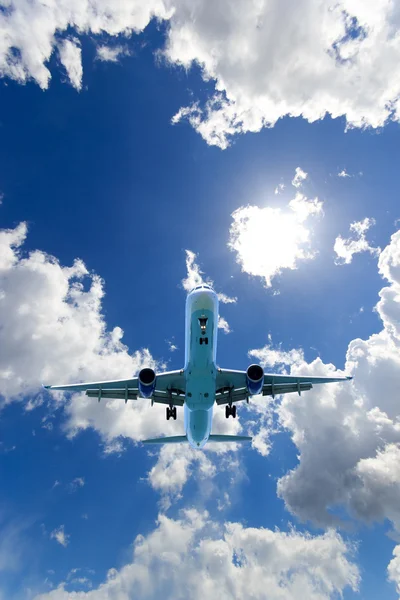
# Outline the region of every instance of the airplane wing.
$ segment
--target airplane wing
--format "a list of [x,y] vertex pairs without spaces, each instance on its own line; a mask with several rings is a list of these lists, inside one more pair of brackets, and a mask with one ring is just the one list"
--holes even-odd
[[[296,392],[300,395],[302,391],[310,390],[316,384],[321,384],[335,382],[347,381],[352,379],[352,377],[323,377],[297,376],[277,374],[264,374],[264,382],[262,390],[262,395],[275,397],[275,395],[284,394],[292,392]],[[221,405],[244,400],[248,401],[250,395],[247,388],[246,381],[246,371],[242,371],[222,369],[218,369],[216,380],[216,404]]]
[[[59,385],[48,385],[43,387],[49,390],[61,390],[69,392],[86,392],[86,396],[97,398],[99,402],[102,399],[124,399],[126,404],[128,400],[135,400],[141,397],[138,385],[138,378],[136,378],[106,381]],[[168,405],[179,406],[183,406],[185,394],[185,382],[183,370],[177,370],[156,375],[156,387],[150,399],[154,402]]]

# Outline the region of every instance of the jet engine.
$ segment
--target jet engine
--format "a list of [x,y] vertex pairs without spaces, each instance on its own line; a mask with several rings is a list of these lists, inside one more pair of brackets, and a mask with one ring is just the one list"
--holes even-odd
[[263,388],[264,380],[264,370],[260,365],[256,364],[251,364],[248,368],[246,372],[246,382],[248,391],[252,395],[256,395],[261,393]]
[[139,372],[138,379],[138,385],[139,391],[141,396],[147,398],[151,397],[155,389],[156,383],[156,375],[153,369],[149,368],[144,368]]

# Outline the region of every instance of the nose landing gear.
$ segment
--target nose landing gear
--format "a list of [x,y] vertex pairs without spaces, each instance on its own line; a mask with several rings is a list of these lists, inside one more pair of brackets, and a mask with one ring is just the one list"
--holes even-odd
[[177,410],[176,406],[166,407],[166,418],[168,421],[171,417],[172,418],[175,420],[177,419]]
[[227,405],[226,404],[225,410],[225,414],[226,418],[230,418],[228,417],[231,416],[234,418],[236,418],[236,409],[237,409],[236,405],[231,406]]

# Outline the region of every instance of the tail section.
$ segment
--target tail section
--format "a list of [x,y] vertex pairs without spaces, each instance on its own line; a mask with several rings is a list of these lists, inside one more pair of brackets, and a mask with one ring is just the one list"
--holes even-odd
[[241,442],[252,441],[252,437],[248,436],[223,435],[213,435],[211,434],[208,439],[209,442]]
[[163,437],[159,438],[153,438],[145,440],[142,441],[143,444],[166,444],[183,443],[188,442],[186,435],[182,435],[180,436]]

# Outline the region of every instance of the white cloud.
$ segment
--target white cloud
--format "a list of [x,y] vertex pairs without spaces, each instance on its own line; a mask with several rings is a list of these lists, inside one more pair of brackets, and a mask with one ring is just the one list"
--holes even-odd
[[[128,0],[122,3],[104,3],[99,0],[80,0],[62,4],[54,2],[44,3],[37,0],[11,0],[0,16],[0,75],[12,78],[22,83],[33,78],[44,90],[48,87],[51,76],[47,64],[56,46],[60,44],[59,39],[67,29],[73,29],[81,35],[90,33],[96,35],[107,34],[111,36],[129,35],[133,32],[140,32],[146,27],[152,18],[167,19],[171,16],[171,9],[158,0],[143,3],[136,0]],[[61,48],[70,55],[64,61],[72,84],[79,90],[81,80],[80,71],[80,49],[72,42],[65,44],[61,40]]]
[[226,334],[227,334],[231,333],[232,329],[231,331],[229,324],[226,320],[226,319],[220,316],[219,315],[218,324],[218,328],[223,330],[222,331]]
[[303,182],[307,179],[308,175],[307,173],[303,171],[300,167],[297,167],[295,171],[295,175],[292,181],[292,186],[298,188],[302,186]]
[[82,80],[83,72],[81,50],[78,39],[69,40],[70,39],[65,39],[58,45],[61,62],[65,68],[71,83],[78,91],[82,89]]
[[220,302],[224,304],[235,304],[237,301],[237,297],[230,297],[223,293],[218,293],[217,295]]
[[[201,599],[205,596],[212,597],[217,588],[220,600],[249,597],[262,600],[267,588],[269,600],[292,600],[302,597],[312,600],[327,600],[336,594],[340,594],[348,587],[356,592],[360,579],[357,566],[352,562],[353,548],[336,533],[332,531],[314,537],[294,530],[286,533],[275,530],[248,528],[239,523],[228,523],[224,525],[211,521],[208,513],[191,509],[183,512],[181,517],[175,520],[160,514],[156,528],[146,536],[139,535],[134,542],[132,561],[119,569],[110,569],[105,582],[96,589],[80,593],[81,600],[121,600],[125,598],[145,598],[149,600],[161,597]],[[55,590],[36,596],[36,600],[69,600],[75,597],[74,593],[67,591],[68,583],[61,583]]]
[[250,350],[248,354],[249,356],[258,360],[263,367],[272,368],[276,367],[278,365],[285,365],[290,366],[300,364],[304,362],[304,352],[300,349],[292,349],[288,351],[282,351],[281,348],[274,348],[271,342],[262,348]]
[[338,173],[338,177],[343,178],[347,178],[352,176],[348,174],[344,168],[343,170]]
[[189,250],[186,250],[186,261],[187,277],[182,280],[182,285],[185,291],[189,292],[195,287],[204,283],[213,286],[213,282],[208,279],[204,280],[203,277],[204,273],[200,269],[199,265],[195,262],[197,257],[195,253]]
[[[334,118],[344,116],[348,127],[380,127],[389,119],[400,120],[400,80],[393,76],[400,57],[400,41],[397,35],[397,14],[392,2],[379,2],[372,11],[362,0],[344,0],[332,6],[321,0],[302,0],[289,10],[277,0],[261,3],[238,0],[233,11],[226,9],[224,0],[218,0],[211,5],[203,0],[194,4],[188,0],[151,0],[145,3],[134,0],[118,3],[105,3],[99,0],[82,0],[63,4],[23,0],[10,0],[0,19],[0,74],[22,82],[32,78],[44,89],[48,87],[51,76],[47,64],[60,38],[68,29],[84,34],[118,36],[142,32],[152,18],[167,21],[166,46],[160,51],[170,63],[188,69],[193,65],[200,65],[202,79],[215,82],[215,93],[210,95],[203,106],[198,103],[180,109],[172,121],[186,118],[208,143],[224,148],[228,146],[233,135],[272,126],[284,116],[302,117],[310,122],[321,119],[328,113]],[[70,80],[77,88],[80,81],[78,70]]]
[[272,279],[284,269],[296,269],[300,261],[313,259],[315,253],[311,247],[310,231],[305,222],[311,217],[322,215],[322,203],[317,198],[309,199],[297,191],[295,197],[290,201],[286,210],[279,208],[251,206],[243,206],[239,208],[232,214],[233,222],[230,229],[228,247],[236,253],[236,261],[241,265],[242,271],[263,278],[267,287],[272,286]]
[[[284,499],[287,509],[302,520],[325,526],[341,522],[334,508],[339,507],[353,517],[368,522],[390,519],[396,531],[400,533],[400,507],[398,501],[400,490],[400,432],[398,398],[400,363],[400,249],[400,231],[392,236],[390,244],[382,251],[378,263],[379,271],[389,282],[379,293],[380,298],[376,310],[383,323],[383,329],[365,340],[353,339],[348,346],[345,373],[355,376],[352,382],[319,386],[301,396],[288,393],[276,407],[281,427],[289,431],[299,456],[299,464],[278,481],[278,495]],[[333,365],[324,364],[320,358],[306,364],[301,351],[282,352],[279,348],[276,357],[269,344],[265,353],[266,365],[280,364],[283,359],[291,367],[290,373],[302,375],[328,375],[335,372]],[[258,358],[262,360],[262,350],[258,350]],[[270,423],[265,429],[274,427]]]
[[364,220],[350,224],[350,231],[354,233],[353,238],[343,238],[339,235],[335,240],[334,247],[334,251],[337,256],[335,263],[338,265],[350,264],[352,261],[354,253],[368,252],[373,256],[378,257],[381,251],[380,247],[374,247],[370,246],[365,234],[372,225],[375,225],[375,220],[371,218],[365,218]]
[[70,536],[65,533],[65,529],[63,524],[61,526],[55,529],[50,533],[50,537],[51,539],[55,539],[58,543],[64,547],[65,547],[69,544]]
[[261,3],[242,1],[235,3],[235,11],[224,10],[222,1],[213,3],[200,2],[193,8],[187,1],[177,4],[177,10],[171,21],[166,53],[171,62],[180,64],[187,69],[193,64],[200,64],[205,80],[215,80],[215,93],[202,108],[199,103],[180,109],[175,120],[186,118],[208,143],[225,148],[234,134],[270,127],[285,115],[300,116],[312,122],[329,114],[334,118],[345,115],[348,127],[382,126],[388,118],[400,119],[399,103],[400,81],[391,77],[400,56],[400,39],[394,34],[397,30],[396,13],[393,3],[381,2],[371,11],[362,0],[345,0],[333,6],[323,1],[303,0],[287,11],[285,6],[277,1]]
[[388,566],[388,579],[396,584],[396,591],[400,596],[400,545],[397,545],[393,551],[393,558],[390,562]]
[[48,383],[72,382],[88,379],[129,377],[145,363],[154,367],[155,363],[147,349],[130,355],[127,348],[122,342],[123,331],[118,327],[108,332],[102,313],[103,281],[96,275],[90,275],[82,261],[76,260],[71,267],[62,267],[55,258],[40,251],[34,251],[25,256],[22,249],[27,233],[26,224],[21,224],[13,230],[0,230],[0,326],[2,333],[2,343],[0,347],[0,393],[6,401],[39,392],[41,382]]
[[277,184],[279,185],[275,188],[274,194],[277,195],[285,190],[285,186],[282,182],[281,184]]
[[103,62],[112,62],[117,63],[122,56],[130,55],[128,49],[123,46],[115,46],[99,45],[96,49],[96,58]]

